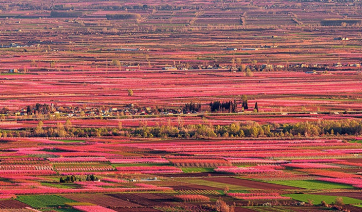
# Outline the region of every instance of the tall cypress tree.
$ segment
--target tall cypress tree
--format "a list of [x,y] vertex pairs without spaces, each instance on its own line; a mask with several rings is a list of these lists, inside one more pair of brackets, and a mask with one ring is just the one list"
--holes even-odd
[[248,103],[247,96],[246,95],[242,95],[241,99],[242,97],[242,106],[244,109],[248,109]]

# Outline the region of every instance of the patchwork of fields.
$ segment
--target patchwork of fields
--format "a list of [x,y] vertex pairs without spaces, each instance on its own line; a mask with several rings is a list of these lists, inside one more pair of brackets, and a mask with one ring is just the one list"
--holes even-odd
[[361,46],[362,2],[355,0],[304,1],[274,0],[268,1],[216,0],[161,0],[56,0],[1,0],[0,5],[0,211],[28,212],[32,211],[85,212],[182,212],[249,212],[282,211],[303,212],[326,211],[362,211],[362,50]]
[[[116,211],[155,211],[178,206],[193,209],[207,210],[212,208],[212,201],[221,197],[229,204],[234,204],[236,210],[246,209],[252,206],[257,208],[267,202],[277,203],[292,208],[297,206],[298,201],[308,202],[303,207],[311,209],[323,201],[327,204],[335,203],[337,197],[342,198],[343,203],[353,207],[359,206],[362,201],[360,193],[362,182],[359,172],[362,162],[358,155],[361,151],[361,144],[344,142],[338,139],[280,140],[263,139],[245,140],[236,139],[188,140],[167,140],[151,141],[132,139],[84,139],[84,142],[68,141],[52,141],[45,139],[9,138],[2,141],[1,148],[0,179],[1,193],[0,208],[21,208],[30,207],[38,209],[51,209],[57,211],[76,211],[85,207],[101,207]],[[66,176],[75,176],[75,182],[60,182],[60,178],[66,178]],[[92,174],[97,178],[93,181],[85,178]],[[48,151],[55,148],[59,151]],[[82,155],[76,157],[70,155]]]

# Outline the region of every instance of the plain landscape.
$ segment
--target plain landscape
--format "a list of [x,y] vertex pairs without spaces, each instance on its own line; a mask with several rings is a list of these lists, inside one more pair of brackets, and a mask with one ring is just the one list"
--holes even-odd
[[243,211],[247,212],[284,211],[302,212],[325,211],[362,211],[362,34],[362,2],[353,0],[306,1],[298,0],[243,1],[235,0],[161,0],[122,0],[118,1],[84,0],[0,0],[0,211],[34,211],[83,212],[104,211],[177,212],[181,211],[220,212]]

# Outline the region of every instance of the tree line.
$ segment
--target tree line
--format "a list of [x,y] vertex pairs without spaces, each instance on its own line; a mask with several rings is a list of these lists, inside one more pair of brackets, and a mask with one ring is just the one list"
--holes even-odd
[[[223,112],[234,113],[238,112],[238,104],[236,100],[232,101],[223,102],[219,101],[216,101],[209,103],[211,113],[212,112]],[[241,111],[248,110],[249,108],[248,103],[248,99],[246,95],[242,95],[241,98]],[[255,102],[254,108],[254,112],[259,112],[259,110],[257,102]]]
[[305,137],[328,136],[351,135],[362,135],[362,120],[351,119],[335,120],[326,120],[314,122],[303,122],[287,124],[260,124],[256,122],[239,123],[238,122],[227,125],[213,125],[206,120],[201,124],[196,124],[184,125],[181,118],[177,124],[171,124],[171,120],[166,124],[151,126],[147,126],[146,122],[140,123],[138,127],[123,128],[120,121],[118,127],[84,128],[77,128],[73,127],[69,119],[64,125],[58,122],[57,127],[44,127],[43,121],[39,121],[38,125],[34,128],[30,128],[19,130],[0,130],[0,137],[6,138],[7,137],[90,137],[113,136],[143,137],[146,138],[199,138],[234,137],[238,138],[247,137],[251,137],[255,138],[260,137]]

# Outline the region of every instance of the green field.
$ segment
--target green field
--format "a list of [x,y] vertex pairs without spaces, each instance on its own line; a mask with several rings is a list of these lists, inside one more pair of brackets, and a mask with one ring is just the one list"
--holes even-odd
[[59,141],[67,143],[83,143],[86,141],[82,140],[56,140],[54,141]]
[[128,167],[143,166],[171,166],[171,164],[169,163],[160,164],[158,163],[126,163],[122,164],[110,164],[114,167]]
[[41,185],[51,187],[58,188],[62,188],[66,189],[71,188],[81,188],[81,186],[73,183],[61,183],[63,184],[57,183],[52,183],[42,182]]
[[[308,200],[313,200],[313,204],[316,205],[320,204],[322,200],[323,202],[324,200],[327,204],[331,204],[336,201],[337,196],[318,195],[310,194],[288,194],[286,195],[281,195],[284,196],[290,197],[292,198],[299,201],[308,202]],[[346,197],[342,197],[343,199],[343,203],[346,204],[361,204],[362,202],[362,200]]]
[[241,186],[229,184],[216,182],[210,181],[205,180],[197,178],[186,178],[185,180],[184,178],[182,182],[186,182],[188,183],[195,184],[199,185],[208,186],[220,189],[221,190],[225,189],[227,187],[231,190],[247,190],[248,188]]
[[352,141],[348,141],[351,143],[362,143],[362,140],[350,140]]
[[307,189],[317,189],[315,190],[324,189],[353,189],[353,186],[349,185],[334,183],[320,181],[314,180],[287,180],[283,181],[268,181],[268,183],[274,183],[274,184],[290,186]]
[[251,207],[244,207],[242,208],[246,208],[253,211],[260,212],[292,212],[292,210],[286,210],[285,207],[270,207],[258,206],[255,206]]
[[25,73],[0,73],[0,75],[22,75]]
[[181,170],[185,173],[194,173],[209,172],[214,172],[214,168],[210,168],[194,167],[191,167],[187,168],[181,168]]
[[[60,206],[65,206],[65,203],[74,202],[76,201],[69,199],[55,195],[35,195],[33,196],[18,196],[17,199],[18,200],[35,208],[44,208],[55,209],[59,207]],[[66,211],[69,211],[67,208]]]

